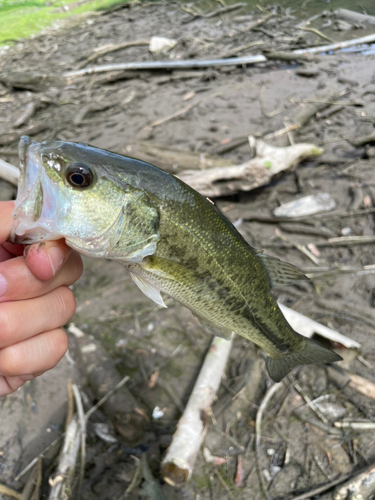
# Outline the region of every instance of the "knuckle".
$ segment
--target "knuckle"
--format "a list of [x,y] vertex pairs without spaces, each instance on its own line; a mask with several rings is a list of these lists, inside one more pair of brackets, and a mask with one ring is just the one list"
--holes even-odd
[[62,324],[64,324],[74,315],[76,307],[76,301],[75,297],[73,293],[70,289],[65,286],[62,286],[55,290],[54,297],[54,301],[53,308],[59,317],[61,318]]
[[4,341],[8,341],[14,331],[14,319],[11,314],[10,308],[8,308],[6,303],[0,305],[0,346]]

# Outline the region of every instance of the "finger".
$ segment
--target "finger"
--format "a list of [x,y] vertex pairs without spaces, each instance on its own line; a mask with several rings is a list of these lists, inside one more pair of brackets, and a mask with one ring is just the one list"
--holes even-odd
[[54,367],[58,363],[65,353],[68,347],[68,339],[65,333],[62,329],[56,329],[51,331],[40,334],[26,340],[0,350],[0,372],[5,377],[17,377],[21,374],[31,374],[48,370]]
[[82,261],[78,253],[73,250],[66,263],[53,279],[46,281],[41,281],[32,274],[26,265],[23,257],[19,257],[0,263],[0,303],[5,301],[22,300],[41,296],[62,285],[69,286],[75,282],[80,276],[83,270]]
[[37,298],[21,301],[7,302],[0,304],[0,349],[25,340],[34,336],[42,332],[46,332],[52,330],[61,326],[68,322],[74,314],[76,306],[75,298],[72,292],[66,287],[60,287],[45,295]]
[[0,217],[1,221],[0,230],[0,243],[5,242],[8,238],[10,234],[12,227],[13,223],[13,219],[11,215],[14,209],[14,201],[7,201],[5,202],[0,202]]
[[54,277],[68,259],[72,249],[66,245],[65,240],[61,239],[60,240],[44,242],[25,247],[24,255],[27,266],[34,276],[40,280],[49,280]]
[[14,392],[26,382],[24,381],[27,381],[20,377],[6,377],[0,376],[0,397],[10,394]]
[[14,255],[7,250],[2,246],[0,246],[0,262],[7,260],[14,257]]

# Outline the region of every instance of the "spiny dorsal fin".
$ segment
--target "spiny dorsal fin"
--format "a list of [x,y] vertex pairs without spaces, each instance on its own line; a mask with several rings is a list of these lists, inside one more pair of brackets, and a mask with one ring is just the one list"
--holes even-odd
[[274,358],[265,354],[265,358],[267,370],[271,378],[277,383],[295,367],[301,365],[328,363],[343,360],[338,354],[323,347],[315,341],[309,339],[305,339],[304,345],[302,350],[296,352],[280,354],[280,357]]
[[308,280],[307,276],[300,271],[297,267],[289,263],[282,261],[277,258],[265,255],[260,253],[258,256],[261,260],[269,276],[271,282],[271,286],[281,286],[294,284],[297,281]]

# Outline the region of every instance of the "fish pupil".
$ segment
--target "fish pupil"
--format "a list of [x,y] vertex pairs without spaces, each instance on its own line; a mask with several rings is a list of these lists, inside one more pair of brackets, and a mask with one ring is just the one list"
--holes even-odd
[[93,181],[93,175],[89,167],[85,165],[71,165],[67,173],[67,179],[70,185],[74,187],[78,187],[80,188],[87,187],[91,185]]

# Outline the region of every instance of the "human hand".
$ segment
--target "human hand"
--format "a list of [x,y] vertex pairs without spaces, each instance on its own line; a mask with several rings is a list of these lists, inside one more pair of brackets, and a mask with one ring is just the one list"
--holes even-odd
[[39,243],[30,246],[16,245],[6,242],[11,230],[13,221],[11,215],[14,208],[14,202],[0,202],[0,396],[12,393],[25,383],[55,366],[65,353],[68,347],[68,340],[64,331],[59,327],[65,324],[74,314],[76,305],[74,295],[68,287],[78,279],[82,272],[82,262],[78,253],[70,249],[63,240]]

